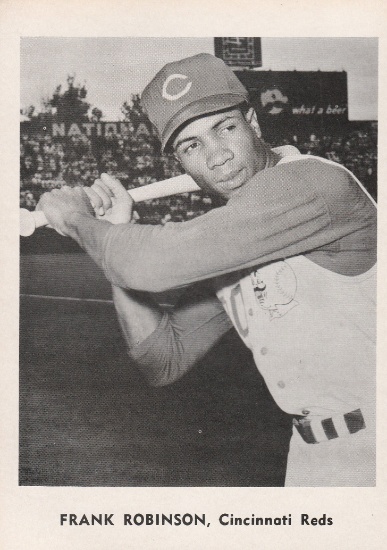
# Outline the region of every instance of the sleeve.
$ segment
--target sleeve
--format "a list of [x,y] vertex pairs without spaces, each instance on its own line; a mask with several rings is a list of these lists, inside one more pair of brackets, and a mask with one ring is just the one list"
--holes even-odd
[[[127,224],[113,226],[105,233],[99,254],[102,266],[108,279],[117,286],[152,292],[156,292],[175,288],[242,269],[315,250],[346,236],[359,229],[359,218],[355,216],[342,216],[342,222],[338,224],[334,221],[336,200],[343,204],[343,189],[359,187],[343,169],[312,158],[278,165],[271,169],[258,173],[226,205],[188,222],[167,224],[163,227]],[[368,223],[363,217],[361,223]]]
[[129,350],[129,355],[135,362],[138,368],[152,386],[161,386],[170,384],[180,378],[195,365],[224,334],[232,328],[232,324],[221,304],[214,295],[209,295],[207,292],[188,290],[188,296],[183,299],[172,312],[165,312],[163,317],[155,331],[137,346]]

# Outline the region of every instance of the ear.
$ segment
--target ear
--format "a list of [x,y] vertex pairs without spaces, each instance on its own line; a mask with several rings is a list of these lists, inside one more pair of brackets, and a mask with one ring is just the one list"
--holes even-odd
[[177,161],[180,166],[181,166],[181,161],[177,153],[178,152],[173,151],[172,154],[173,158]]
[[247,112],[245,115],[245,119],[250,125],[253,129],[259,138],[263,137],[262,136],[262,133],[259,125],[257,115],[254,109],[254,108],[251,107]]

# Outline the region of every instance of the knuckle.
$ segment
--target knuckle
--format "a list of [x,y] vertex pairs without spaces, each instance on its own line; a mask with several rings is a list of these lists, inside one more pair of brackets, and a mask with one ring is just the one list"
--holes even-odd
[[100,196],[96,194],[93,198],[93,203],[96,204],[94,205],[99,207],[102,206],[103,202]]

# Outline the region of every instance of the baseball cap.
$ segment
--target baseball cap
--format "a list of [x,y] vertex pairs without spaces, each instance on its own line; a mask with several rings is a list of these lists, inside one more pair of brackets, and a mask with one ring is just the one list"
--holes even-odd
[[161,69],[143,91],[141,98],[141,103],[150,120],[156,128],[164,150],[170,138],[179,127],[191,119],[207,114],[235,106],[244,102],[248,101],[248,92],[230,68],[220,59],[210,54],[202,53],[166,65]]

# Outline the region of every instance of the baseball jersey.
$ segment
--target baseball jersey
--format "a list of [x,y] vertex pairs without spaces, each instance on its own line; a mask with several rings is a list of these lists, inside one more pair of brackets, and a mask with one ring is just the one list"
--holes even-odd
[[255,362],[277,404],[286,412],[296,415],[304,415],[329,417],[336,413],[344,413],[372,403],[375,397],[376,291],[376,266],[361,275],[350,277],[331,272],[300,255],[257,268],[226,284],[223,280],[217,294],[240,336],[253,353]]

